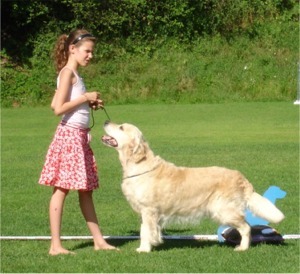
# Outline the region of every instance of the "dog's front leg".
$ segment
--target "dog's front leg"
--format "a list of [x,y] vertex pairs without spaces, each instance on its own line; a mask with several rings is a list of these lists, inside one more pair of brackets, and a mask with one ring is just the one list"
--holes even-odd
[[150,234],[149,226],[147,224],[143,223],[141,224],[140,233],[140,247],[138,248],[137,249],[138,252],[149,252],[151,251]]
[[142,221],[140,233],[140,240],[141,238],[140,247],[136,250],[139,252],[150,252],[152,248],[152,245],[156,245],[161,242],[160,236],[160,232],[158,230],[158,215],[155,210],[149,210],[149,209],[142,212]]

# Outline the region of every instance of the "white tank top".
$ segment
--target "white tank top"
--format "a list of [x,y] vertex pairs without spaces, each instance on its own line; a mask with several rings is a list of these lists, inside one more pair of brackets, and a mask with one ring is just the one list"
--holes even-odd
[[[89,126],[89,113],[90,115],[89,109],[89,105],[87,101],[79,106],[71,112],[67,113],[62,116],[62,122],[78,127],[83,128],[88,128]],[[61,73],[63,69],[68,69],[72,70],[76,78],[76,80],[75,84],[73,84],[69,93],[69,99],[70,101],[82,95],[86,92],[86,89],[83,81],[81,77],[73,70],[69,68],[65,67],[59,72]],[[58,88],[59,84],[60,75],[59,73],[57,80],[57,86]]]

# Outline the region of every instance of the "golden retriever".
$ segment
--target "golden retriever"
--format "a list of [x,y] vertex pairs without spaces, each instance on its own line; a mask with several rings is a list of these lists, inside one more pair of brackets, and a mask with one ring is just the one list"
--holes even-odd
[[125,123],[120,125],[107,121],[104,125],[104,129],[107,135],[102,137],[102,141],[105,145],[115,148],[118,152],[123,171],[122,191],[133,209],[142,216],[142,221],[140,233],[140,246],[136,251],[141,252],[150,252],[152,247],[162,243],[161,229],[168,222],[174,220],[183,220],[192,221],[199,220],[203,217],[209,217],[221,224],[236,228],[241,236],[241,244],[234,249],[240,251],[247,250],[250,243],[250,226],[245,220],[245,211],[248,207],[253,213],[273,223],[278,223],[284,219],[284,215],[268,200],[255,192],[248,180],[238,171],[220,167],[202,167],[196,168],[178,167],[155,155],[144,138],[140,130],[133,125]]

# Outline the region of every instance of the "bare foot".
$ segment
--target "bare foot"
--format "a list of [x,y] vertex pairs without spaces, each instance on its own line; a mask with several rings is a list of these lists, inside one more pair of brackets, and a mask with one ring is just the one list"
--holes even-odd
[[57,249],[51,248],[50,247],[49,254],[49,255],[56,256],[56,255],[65,254],[69,254],[74,255],[75,253],[61,247],[59,248],[55,248]]
[[114,246],[110,245],[106,242],[98,245],[96,245],[95,243],[94,248],[96,251],[101,250],[112,250],[119,251],[119,249]]

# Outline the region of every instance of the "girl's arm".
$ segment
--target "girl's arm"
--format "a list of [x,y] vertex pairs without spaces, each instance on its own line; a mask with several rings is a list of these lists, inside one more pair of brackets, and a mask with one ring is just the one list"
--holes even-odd
[[51,103],[51,109],[54,110],[55,109],[55,105],[56,95],[57,90],[56,89]]
[[56,91],[51,104],[51,107],[54,111],[55,115],[62,115],[72,111],[73,110],[78,106],[88,101],[96,101],[99,93],[95,92],[85,93],[85,94],[75,99],[70,101],[70,95],[69,93],[71,89],[72,83],[76,81],[75,77],[72,71],[68,69],[64,69],[61,73],[60,78],[60,82],[57,91]]

